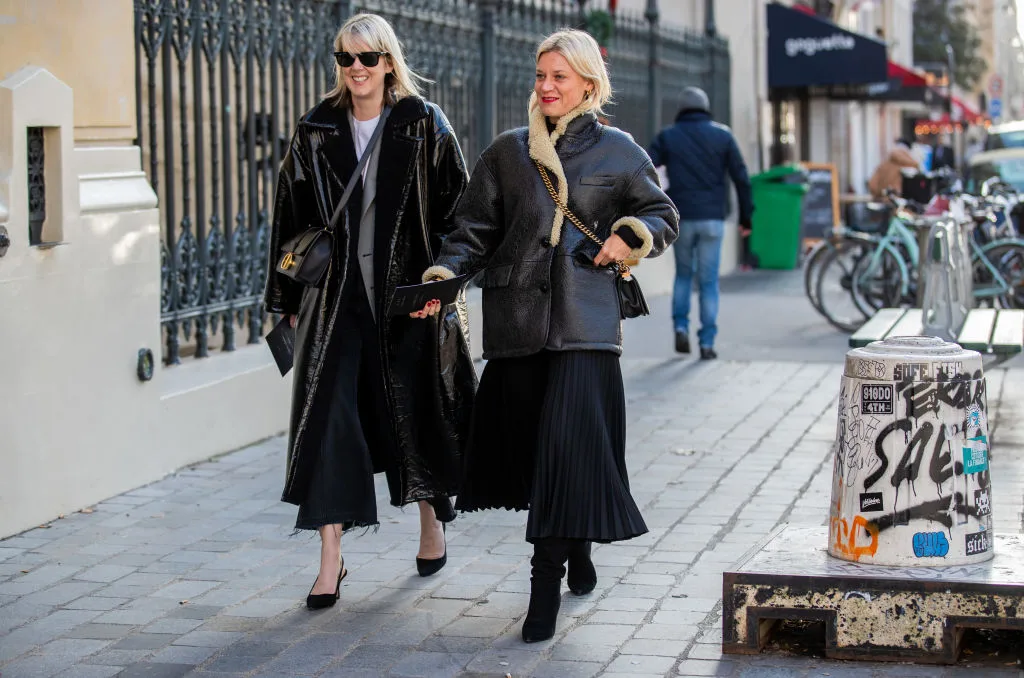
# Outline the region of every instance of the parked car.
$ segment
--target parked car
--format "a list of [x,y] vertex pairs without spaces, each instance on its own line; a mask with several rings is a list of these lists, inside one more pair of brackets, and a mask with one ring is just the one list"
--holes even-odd
[[987,136],[985,140],[984,147],[985,151],[1007,148],[1024,148],[1024,121],[1016,121],[992,126],[987,131]]
[[[1024,194],[1024,147],[1009,147],[996,150],[979,152],[971,158],[966,172],[965,190],[976,195],[981,191],[982,184],[994,176],[1014,189],[1020,194]],[[1024,202],[1013,208],[1010,214],[1014,230],[1019,233],[1024,215]],[[1001,216],[994,225],[999,228],[1005,224]]]
[[[988,150],[977,153],[970,160],[966,178],[966,191],[976,194],[984,181],[992,177],[998,177],[1004,182],[1012,186],[1019,192],[1024,192],[1024,142],[1020,146],[1001,148],[997,150]],[[1024,127],[1021,133],[1024,140]]]

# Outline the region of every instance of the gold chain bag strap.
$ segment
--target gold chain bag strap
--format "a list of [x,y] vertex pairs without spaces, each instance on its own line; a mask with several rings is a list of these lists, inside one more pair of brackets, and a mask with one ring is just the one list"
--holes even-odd
[[[649,314],[649,309],[638,281],[631,271],[630,267],[622,261],[615,264],[618,271],[616,282],[620,305],[620,313],[622,318],[633,318]],[[577,217],[559,197],[544,166],[535,160],[536,165],[545,186],[559,210],[570,222],[592,241],[602,247],[605,243]]]

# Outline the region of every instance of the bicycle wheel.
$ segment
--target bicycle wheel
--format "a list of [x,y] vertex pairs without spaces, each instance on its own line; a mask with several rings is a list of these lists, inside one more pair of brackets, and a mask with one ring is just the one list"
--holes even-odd
[[819,303],[818,310],[831,325],[845,332],[854,332],[867,320],[868,315],[861,312],[854,302],[851,294],[853,271],[858,262],[868,256],[874,249],[873,243],[847,240],[836,245],[827,253],[825,260],[820,263],[816,285],[816,297]]
[[816,244],[806,258],[804,266],[804,288],[806,296],[814,308],[821,314],[821,310],[817,296],[817,282],[820,265],[825,259],[828,253],[833,247],[831,243],[826,239]]
[[[1002,308],[1010,308],[1019,309],[1024,308],[1024,243],[1011,242],[995,246],[984,251],[984,255],[995,268],[1007,286],[1004,291],[994,297]],[[974,266],[975,285],[977,289],[993,288],[1001,285],[979,259],[975,259]]]
[[895,252],[887,247],[879,252],[878,257],[866,256],[859,259],[852,273],[851,292],[854,304],[868,318],[881,308],[898,307],[903,301],[903,291],[906,284],[906,275]]

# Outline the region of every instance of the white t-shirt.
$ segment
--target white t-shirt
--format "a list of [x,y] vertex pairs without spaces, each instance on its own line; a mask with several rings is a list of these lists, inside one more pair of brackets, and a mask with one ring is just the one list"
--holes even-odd
[[[367,120],[363,121],[353,118],[354,130],[355,130],[354,141],[357,160],[361,158],[368,145],[379,120],[379,115]],[[369,163],[363,167],[362,176],[365,182],[366,173]]]

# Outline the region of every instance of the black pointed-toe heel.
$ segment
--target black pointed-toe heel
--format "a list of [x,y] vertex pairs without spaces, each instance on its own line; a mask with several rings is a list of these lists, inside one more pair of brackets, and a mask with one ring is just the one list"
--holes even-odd
[[544,641],[554,637],[560,603],[560,580],[545,580],[541,581],[533,580],[531,584],[531,592],[528,611],[522,627],[522,638],[525,643],[531,643]]
[[[424,577],[430,576],[441,570],[446,564],[447,560],[446,545],[445,546],[445,552],[441,557],[434,559],[425,559],[417,557],[416,562],[417,569],[419,576]],[[443,533],[446,533],[445,523],[442,523],[442,527]]]
[[573,546],[569,553],[567,583],[569,588],[572,593],[579,596],[589,594],[595,589],[597,581],[596,570],[591,558],[591,542],[587,541]]
[[[340,597],[340,586],[341,582],[347,574],[347,570],[344,566],[344,560],[342,557],[340,571],[338,577],[335,593],[319,594],[313,594],[311,587],[311,592],[307,595],[306,604],[308,609],[315,610],[331,607],[335,604]],[[315,587],[315,581],[313,586]]]

